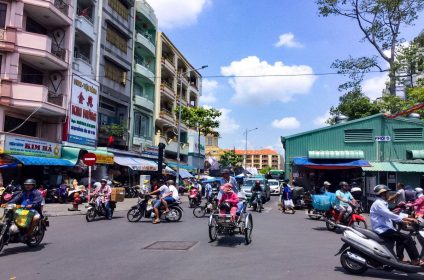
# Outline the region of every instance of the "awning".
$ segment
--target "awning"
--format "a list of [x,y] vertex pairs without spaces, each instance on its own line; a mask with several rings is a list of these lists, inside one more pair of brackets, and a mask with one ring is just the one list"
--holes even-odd
[[365,160],[352,160],[332,159],[328,160],[320,159],[297,158],[296,158],[293,158],[293,165],[301,166],[313,169],[331,170],[344,169],[350,169],[362,167],[366,166],[370,166],[369,162]]
[[424,150],[411,150],[407,152],[411,153],[412,159],[424,159]]
[[399,172],[424,173],[424,165],[422,164],[403,163],[397,162],[370,162],[371,166],[372,167],[365,167],[361,168],[365,171],[370,172]]
[[363,151],[357,150],[350,151],[346,150],[342,150],[344,151],[308,151],[308,158],[313,159],[363,159],[365,158],[364,153]]
[[114,162],[120,165],[126,166],[132,169],[132,170],[143,171],[158,171],[158,167],[156,163],[153,161],[151,161],[144,159],[132,157],[127,157],[115,156],[114,158]]
[[27,165],[44,166],[42,165],[49,166],[67,166],[71,167],[76,165],[74,163],[68,160],[59,158],[36,157],[34,156],[13,155],[12,155],[11,156],[21,162],[22,164]]
[[177,173],[173,169],[168,166],[167,166],[164,168],[163,169],[162,173],[166,175],[169,175],[176,176]]
[[186,178],[190,178],[194,177],[193,175],[189,173],[186,169],[180,168],[179,171],[180,177],[184,179]]
[[[180,169],[185,169],[189,171],[196,171],[196,169],[192,166],[186,164],[180,163]],[[167,162],[166,164],[170,167],[174,169],[175,171],[177,167],[177,163],[175,162]]]
[[[97,164],[114,164],[114,159],[113,161],[114,156],[112,153],[102,150],[99,149],[93,150],[88,149],[85,151],[90,152],[95,154],[97,159]],[[79,158],[80,153],[81,149],[80,148],[70,147],[62,147],[62,158],[70,161],[76,164]]]

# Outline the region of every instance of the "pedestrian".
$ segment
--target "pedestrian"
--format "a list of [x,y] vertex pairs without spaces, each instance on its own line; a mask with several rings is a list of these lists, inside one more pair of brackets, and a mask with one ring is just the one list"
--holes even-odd
[[293,211],[293,213],[295,213],[293,199],[292,201],[293,194],[292,190],[286,181],[283,183],[282,202],[282,208],[283,214],[287,209]]

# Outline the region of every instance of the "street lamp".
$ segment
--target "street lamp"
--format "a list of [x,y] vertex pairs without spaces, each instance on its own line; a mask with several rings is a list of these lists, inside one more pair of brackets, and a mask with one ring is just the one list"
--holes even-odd
[[244,162],[244,167],[246,170],[247,165],[246,167],[247,161],[247,141],[248,133],[258,129],[259,128],[255,128],[248,130],[247,128],[244,133],[245,135],[245,147]]
[[180,137],[181,131],[181,118],[182,112],[181,108],[182,104],[182,80],[184,76],[194,71],[204,69],[208,67],[208,65],[204,65],[199,68],[190,70],[182,73],[178,76],[180,82],[180,86],[179,103],[178,117],[177,138],[177,168],[176,181],[176,185],[179,186],[179,181],[180,161],[180,155],[181,135]]

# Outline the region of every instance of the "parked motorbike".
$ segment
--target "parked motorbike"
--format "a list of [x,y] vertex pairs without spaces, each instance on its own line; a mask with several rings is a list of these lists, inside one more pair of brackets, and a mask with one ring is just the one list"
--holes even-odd
[[[352,213],[351,213],[340,220],[341,224],[347,226],[351,226],[355,225],[355,226],[367,229],[367,225],[365,217],[360,214],[359,210],[359,206],[357,205],[352,207],[353,209]],[[326,225],[327,229],[331,231],[335,231],[337,227],[336,223],[334,223],[338,220],[340,213],[337,209],[331,208],[329,210],[324,213],[325,217]]]
[[[147,194],[141,193],[138,200],[137,205],[132,206],[127,213],[127,218],[129,222],[138,222],[142,218],[150,219],[154,219],[154,212],[153,208],[154,202],[152,196]],[[165,214],[163,213],[165,210],[163,206],[159,208],[159,215],[161,220],[165,219],[166,221],[173,222],[179,222],[182,216],[183,209],[178,205],[182,202],[178,202],[168,204],[169,212]]]
[[19,185],[13,185],[14,181],[13,180],[4,188],[0,189],[0,203],[2,204],[7,202],[14,198],[14,197],[22,192],[21,186]]
[[[343,236],[341,238],[344,244],[336,255],[340,255],[340,261],[342,266],[348,273],[357,275],[365,273],[369,268],[379,270],[391,271],[394,270],[402,271],[408,273],[417,273],[424,272],[424,267],[403,263],[398,260],[394,253],[393,247],[395,243],[390,243],[386,242],[375,233],[366,229],[354,227],[338,226],[344,230]],[[416,234],[421,237],[417,240],[424,239],[423,224],[421,223],[415,227]]]
[[189,207],[192,208],[199,206],[201,202],[200,193],[199,195],[199,190],[196,188],[191,188],[189,191],[188,198],[189,196]]
[[64,203],[68,202],[68,189],[69,189],[67,185],[62,184],[62,185],[59,186],[59,188],[57,188],[57,195],[59,203]]
[[12,204],[2,204],[1,207],[5,209],[4,215],[0,224],[0,253],[4,246],[13,243],[24,243],[30,247],[37,247],[41,243],[43,239],[48,226],[49,226],[49,222],[46,217],[42,217],[34,230],[34,233],[32,237],[28,239],[25,239],[25,234],[24,229],[19,228],[15,223],[15,213],[17,209],[21,208],[20,205]]
[[251,204],[253,208],[254,211],[261,212],[263,208],[263,193],[260,191],[256,191],[255,193],[255,197]]
[[218,208],[216,196],[212,195],[206,202],[204,205],[200,205],[194,208],[193,211],[193,215],[198,218],[204,217],[207,214],[212,214],[218,212]]
[[[90,200],[88,210],[87,208],[86,218],[87,222],[91,222],[94,221],[97,216],[102,217],[107,217],[107,212],[104,204],[102,203],[99,205],[97,205],[96,200],[97,196],[93,196]],[[111,210],[111,217],[113,217],[114,210],[116,207],[116,203],[111,201],[109,201],[109,205]]]

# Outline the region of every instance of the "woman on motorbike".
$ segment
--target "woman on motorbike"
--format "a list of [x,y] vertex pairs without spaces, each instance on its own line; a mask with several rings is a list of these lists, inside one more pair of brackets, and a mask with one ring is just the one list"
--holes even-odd
[[424,217],[424,198],[423,189],[421,188],[415,188],[415,190],[417,194],[417,198],[413,204],[413,205],[415,209],[416,217],[417,218],[423,219]]
[[222,187],[224,192],[221,197],[218,204],[220,209],[220,214],[227,214],[228,211],[231,215],[232,220],[234,220],[237,212],[237,205],[239,201],[237,194],[233,192],[232,186],[229,182]]
[[111,188],[108,184],[107,185],[108,181],[107,179],[102,179],[100,183],[102,184],[96,188],[93,193],[93,196],[97,196],[96,199],[96,203],[99,207],[102,203],[103,204],[106,210],[107,217],[105,217],[109,220],[113,219],[111,218],[112,215],[110,205],[110,200],[111,192],[112,192]]

